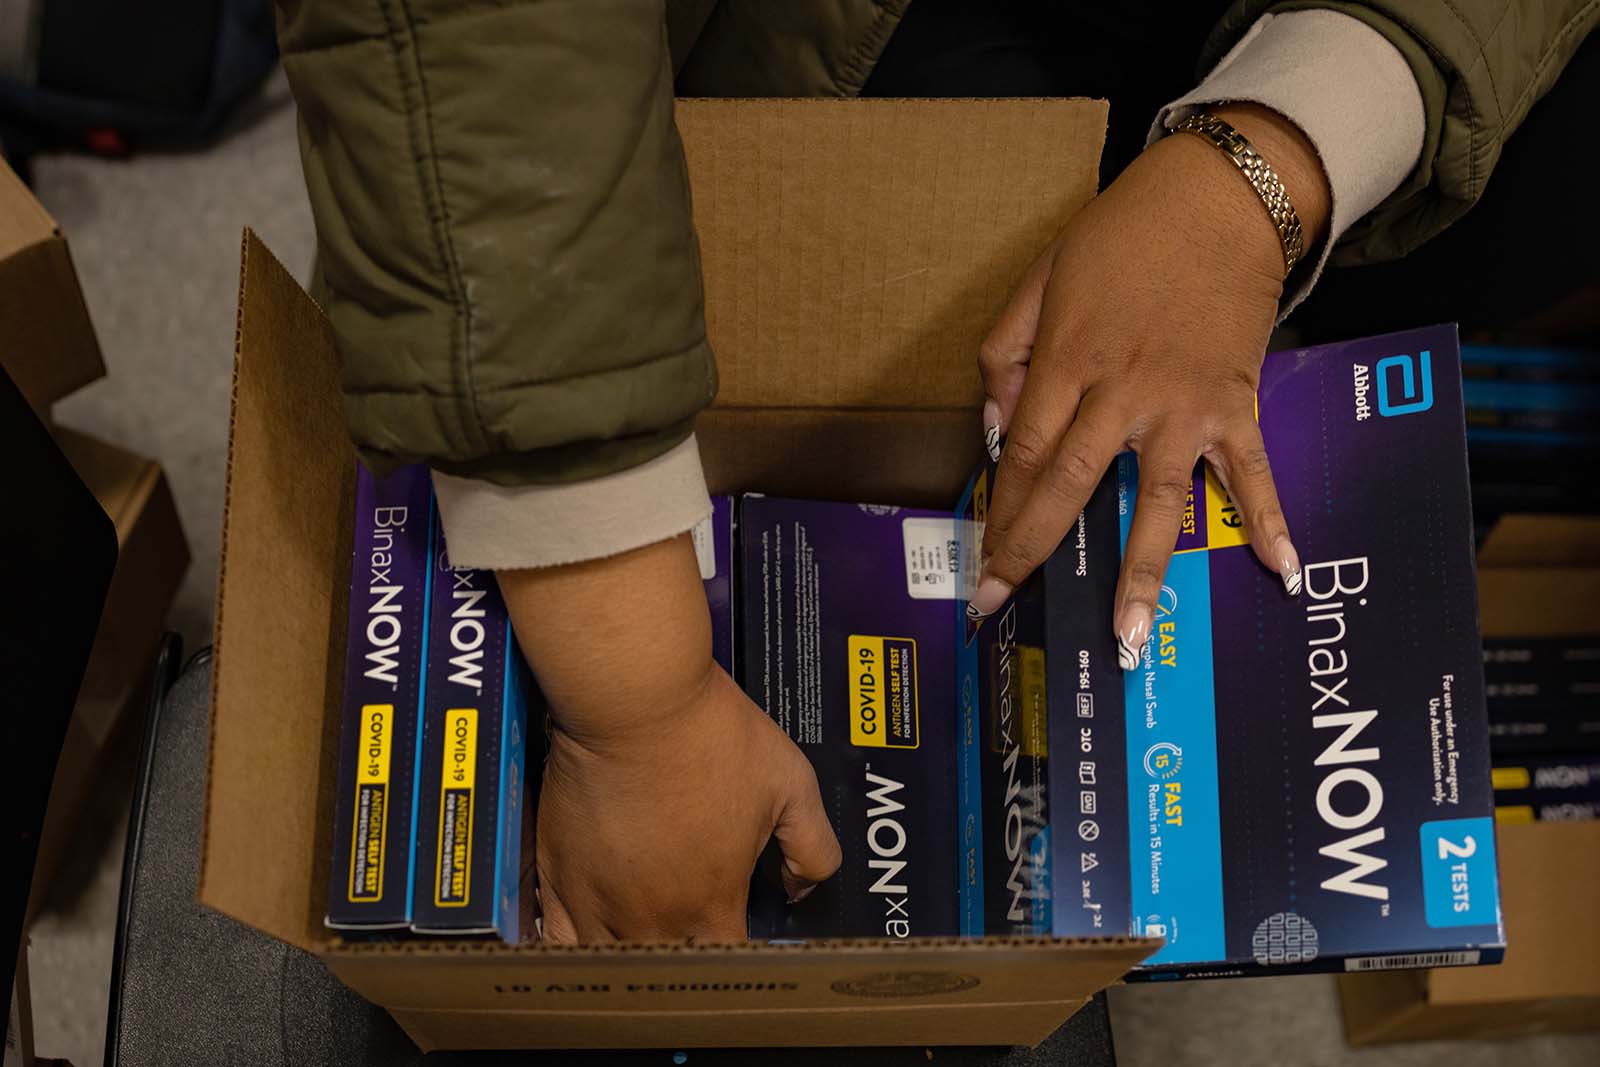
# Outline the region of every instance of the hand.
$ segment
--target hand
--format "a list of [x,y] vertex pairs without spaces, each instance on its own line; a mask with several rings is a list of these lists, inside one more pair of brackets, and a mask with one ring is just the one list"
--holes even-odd
[[536,840],[536,860],[545,938],[559,942],[622,940],[744,940],[750,873],[770,836],[782,848],[785,889],[796,900],[839,868],[840,850],[824,810],[814,772],[802,753],[711,659],[707,608],[689,540],[684,536],[611,559],[547,570],[502,572],[499,579],[520,642],[553,709],[554,729],[540,796]]
[[703,688],[635,744],[610,750],[591,750],[558,728],[553,739],[540,798],[536,842],[544,936],[553,942],[674,939],[738,941],[747,937],[747,897],[752,870],[769,837],[776,834],[784,855],[784,885],[791,899],[799,899],[839,867],[840,849],[824,812],[814,771],[797,747],[719,668],[712,669]]
[[[984,569],[967,610],[978,617],[991,613],[1056,549],[1119,451],[1129,447],[1140,457],[1140,485],[1113,611],[1120,663],[1132,670],[1149,635],[1160,587],[1179,531],[1196,460],[1205,456],[1239,507],[1255,553],[1294,596],[1300,591],[1300,564],[1282,514],[1255,415],[1255,390],[1282,292],[1284,265],[1280,241],[1257,194],[1237,168],[1213,146],[1190,134],[1174,134],[1152,145],[1102,194],[1075,217],[1029,271],[979,353],[986,391],[985,436],[992,450],[1005,435],[983,541]],[[1252,142],[1284,181],[1312,249],[1326,228],[1330,194],[1315,151],[1293,125],[1267,109],[1240,104],[1215,110]]]

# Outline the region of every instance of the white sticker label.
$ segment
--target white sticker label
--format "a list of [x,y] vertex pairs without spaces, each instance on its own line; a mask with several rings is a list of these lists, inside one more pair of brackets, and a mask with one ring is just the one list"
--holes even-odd
[[960,598],[958,522],[954,517],[946,518],[907,518],[901,521],[905,560],[907,592],[910,597],[920,599],[956,599]]
[[1369,957],[1352,957],[1344,960],[1346,972],[1360,972],[1378,970],[1413,969],[1437,967],[1468,966],[1477,965],[1480,961],[1481,951],[1471,950]]
[[708,515],[693,527],[691,534],[700,574],[702,581],[709,581],[717,576],[717,568],[712,517]]

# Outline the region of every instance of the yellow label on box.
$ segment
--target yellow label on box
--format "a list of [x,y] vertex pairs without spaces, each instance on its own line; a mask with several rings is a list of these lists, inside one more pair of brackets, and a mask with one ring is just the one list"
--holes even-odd
[[389,780],[392,746],[393,704],[373,705],[363,705],[362,714],[365,728],[364,732],[362,757],[358,770],[358,785],[364,783],[387,784]]
[[477,708],[449,709],[445,715],[445,732],[439,815],[438,867],[435,873],[435,905],[441,907],[464,907],[470,902],[470,881],[477,754]]
[[370,705],[362,707],[363,734],[360,758],[357,766],[348,900],[352,903],[379,900],[383,894],[383,878],[386,855],[387,805],[393,738],[394,710],[392,704]]
[[1046,679],[1046,659],[1043,647],[1019,644],[1016,649],[1020,668],[1020,736],[1018,740],[1021,752],[1024,756],[1043,758],[1048,757],[1048,713]]
[[1530,771],[1525,767],[1498,767],[1491,770],[1492,789],[1497,790],[1519,790],[1529,788],[1531,783]]
[[1513,805],[1511,806],[1498,806],[1494,809],[1495,821],[1499,824],[1526,824],[1536,822],[1533,806],[1523,805]]
[[918,748],[918,700],[915,640],[907,638],[850,635],[848,639],[851,744],[858,747],[901,748]]
[[1205,467],[1205,486],[1207,535],[1206,548],[1215,549],[1245,545],[1249,542],[1242,514],[1231,500],[1212,467],[1208,463]]
[[1048,758],[1048,716],[1046,659],[1044,649],[1039,646],[1016,644],[1012,653],[1014,661],[1008,666],[1003,663],[1004,655],[997,644],[989,652],[994,657],[988,675],[990,691],[987,703],[987,735],[990,751],[1003,755],[1014,745],[1023,756]]

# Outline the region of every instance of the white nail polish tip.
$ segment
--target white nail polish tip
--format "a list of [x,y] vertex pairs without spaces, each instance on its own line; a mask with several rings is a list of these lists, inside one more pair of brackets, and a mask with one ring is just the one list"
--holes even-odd
[[1298,596],[1302,588],[1302,572],[1298,567],[1283,573],[1282,578],[1283,584],[1287,594],[1292,597]]
[[1120,668],[1125,671],[1135,670],[1139,664],[1139,656],[1137,650],[1130,645],[1125,639],[1118,637],[1118,660]]
[[998,462],[1000,457],[1000,427],[996,424],[990,424],[985,428],[984,436],[987,453],[992,462]]

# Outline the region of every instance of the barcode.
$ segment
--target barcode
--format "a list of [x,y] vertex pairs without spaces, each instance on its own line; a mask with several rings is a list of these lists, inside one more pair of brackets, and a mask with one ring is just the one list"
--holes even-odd
[[1474,965],[1480,962],[1480,951],[1463,951],[1349,958],[1345,960],[1345,968],[1347,972]]

